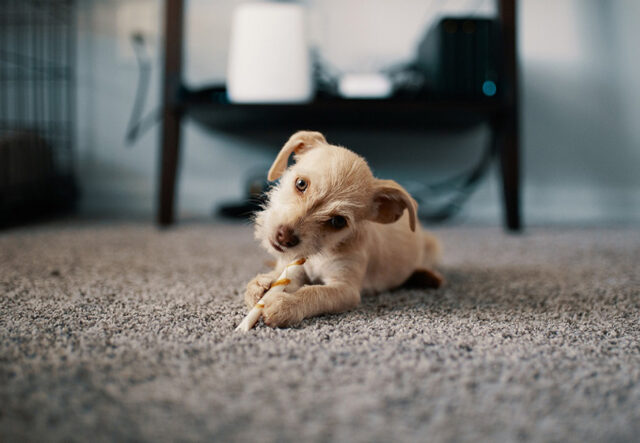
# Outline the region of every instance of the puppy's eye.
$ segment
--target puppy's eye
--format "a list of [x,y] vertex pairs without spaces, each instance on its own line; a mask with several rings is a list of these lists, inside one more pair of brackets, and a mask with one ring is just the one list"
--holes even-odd
[[342,216],[333,216],[329,221],[330,226],[335,229],[338,230],[343,229],[347,224],[347,220]]
[[303,192],[307,189],[308,185],[308,183],[305,179],[301,178],[297,178],[295,182],[295,185],[298,191]]

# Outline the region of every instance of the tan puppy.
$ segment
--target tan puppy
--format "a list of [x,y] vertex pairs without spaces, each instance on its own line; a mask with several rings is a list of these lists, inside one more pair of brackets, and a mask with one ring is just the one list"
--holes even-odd
[[[439,287],[443,280],[433,269],[439,252],[439,244],[433,236],[422,231],[416,217],[417,205],[405,189],[392,180],[380,180],[373,176],[365,160],[348,149],[328,144],[323,135],[317,132],[300,131],[294,134],[280,151],[269,172],[268,179],[272,181],[280,178],[279,184],[270,191],[268,204],[255,218],[255,235],[266,249],[278,259],[273,272],[258,275],[248,284],[245,296],[246,303],[250,308],[259,300],[288,263],[297,258],[306,257],[305,269],[310,283],[292,294],[278,293],[266,298],[263,317],[266,324],[274,327],[296,324],[305,318],[325,313],[334,313],[352,309],[358,305],[362,291],[380,291],[400,286],[406,282],[429,287]],[[287,168],[288,158],[295,153],[295,164]]]

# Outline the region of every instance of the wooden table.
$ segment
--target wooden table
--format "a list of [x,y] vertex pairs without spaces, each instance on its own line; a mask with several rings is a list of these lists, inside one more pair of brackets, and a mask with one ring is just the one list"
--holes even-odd
[[466,100],[349,100],[321,97],[310,104],[300,105],[239,105],[216,99],[225,95],[218,87],[189,92],[184,86],[182,75],[182,56],[184,36],[183,22],[184,0],[165,0],[164,27],[164,56],[162,89],[161,156],[159,183],[157,221],[162,227],[174,223],[175,185],[181,145],[181,120],[188,114],[201,121],[207,121],[227,130],[239,129],[244,125],[291,125],[296,128],[309,128],[320,129],[337,126],[353,128],[382,125],[396,129],[413,128],[430,129],[426,121],[441,127],[455,128],[484,121],[490,125],[495,152],[500,162],[505,227],[513,231],[521,230],[519,138],[518,121],[519,114],[516,39],[516,0],[498,0],[498,19],[501,25],[503,72],[501,83],[502,94],[497,99],[476,101]]

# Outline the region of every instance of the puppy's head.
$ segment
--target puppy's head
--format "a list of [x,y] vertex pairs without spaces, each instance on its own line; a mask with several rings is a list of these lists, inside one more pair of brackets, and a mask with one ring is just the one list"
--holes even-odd
[[[323,135],[317,132],[301,131],[294,134],[283,147],[269,170],[268,179],[272,181],[280,178],[280,182],[269,193],[266,208],[257,214],[255,234],[265,248],[276,256],[282,255],[286,258],[305,257],[333,249],[357,234],[363,225],[369,222],[390,223],[397,221],[407,208],[409,215],[409,228],[415,230],[417,204],[403,188],[392,180],[381,180],[374,178],[365,160],[348,149],[328,144]],[[294,154],[294,164],[287,168],[288,158]]]

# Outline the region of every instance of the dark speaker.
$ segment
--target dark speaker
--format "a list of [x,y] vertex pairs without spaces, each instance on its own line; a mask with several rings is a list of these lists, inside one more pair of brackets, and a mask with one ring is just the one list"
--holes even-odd
[[499,23],[495,20],[484,18],[444,18],[431,27],[419,45],[417,57],[417,66],[425,75],[429,89],[437,96],[463,98],[493,97],[500,93]]

